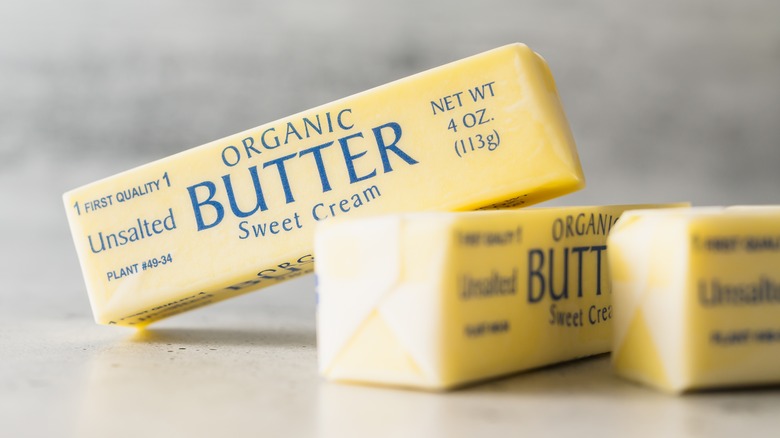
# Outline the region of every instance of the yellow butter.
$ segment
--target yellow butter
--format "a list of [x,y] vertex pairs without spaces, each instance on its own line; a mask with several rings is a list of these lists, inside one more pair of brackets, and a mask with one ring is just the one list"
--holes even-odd
[[613,280],[613,296],[615,320],[613,366],[617,374],[670,392],[681,392],[693,389],[773,383],[780,383],[780,206],[676,209],[661,211],[635,211],[626,213],[609,236],[609,262]]
[[529,209],[457,213],[417,213],[321,223],[315,237],[315,246],[318,299],[318,348],[320,373],[328,379],[429,389],[446,389],[500,375],[609,351],[611,346],[611,320],[613,316],[606,258],[606,235],[623,211],[633,206],[608,206]]
[[298,276],[313,269],[311,250],[314,224],[334,216],[356,216],[386,212],[421,210],[460,210],[531,204],[582,188],[584,181],[576,149],[546,63],[525,45],[513,44],[434,69],[195,148],[66,193],[63,198],[97,323],[144,325],[161,318]]

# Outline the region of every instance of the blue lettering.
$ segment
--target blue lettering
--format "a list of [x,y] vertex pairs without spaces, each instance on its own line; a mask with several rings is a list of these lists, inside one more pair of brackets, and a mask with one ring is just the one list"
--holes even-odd
[[576,247],[572,248],[572,251],[577,254],[578,260],[577,267],[578,265],[578,297],[583,297],[583,283],[582,279],[583,263],[583,252],[592,249],[585,245],[584,247]]
[[311,134],[308,127],[311,127],[313,131],[320,135],[323,133],[321,125],[320,116],[318,113],[315,117],[317,122],[316,125],[310,120],[304,117],[303,120],[305,134],[306,138],[310,138]]
[[[402,133],[400,125],[395,122],[388,122],[390,123],[373,128],[372,130],[374,134],[383,164],[384,172],[387,173],[393,170],[388,157],[388,150],[392,151],[400,158],[408,164],[412,165],[419,163],[396,146],[401,137]],[[383,128],[390,128],[393,132],[395,137],[392,142],[388,145],[383,137],[382,132]]]
[[[192,186],[187,187],[195,215],[198,231],[201,231],[215,226],[220,223],[224,216],[224,210],[221,204],[213,199],[216,193],[216,185],[208,180]],[[206,205],[211,206],[216,214],[216,217],[213,222],[206,224],[204,221],[201,208]],[[198,187],[204,187],[207,191],[207,198],[199,202],[197,192]]]
[[299,156],[303,156],[310,153],[313,155],[319,175],[323,193],[331,190],[332,189],[328,179],[321,153],[321,150],[330,146],[334,143],[332,142],[333,141],[306,149],[299,152]]
[[92,235],[88,235],[88,239],[90,246],[91,250],[93,253],[97,253],[101,252],[105,249],[105,245],[103,241],[103,239],[102,232],[99,232],[98,235],[100,243],[100,247],[98,250],[94,245],[92,239]]
[[248,168],[252,181],[255,193],[256,202],[254,207],[248,211],[242,211],[237,203],[230,175],[224,175],[222,178],[227,194],[231,209],[235,216],[240,217],[247,217],[252,215],[259,210],[263,211],[267,210],[267,208],[258,175],[257,166],[252,166]]
[[555,301],[565,298],[568,298],[568,268],[569,248],[564,248],[563,282],[563,288],[559,293],[555,291],[554,282],[554,249],[550,248],[549,251],[549,277],[550,286],[549,290],[551,298]]
[[[531,249],[529,252],[528,264],[529,268],[528,279],[528,302],[533,303],[541,301],[545,294],[545,279],[541,271],[544,264],[544,252],[540,249]],[[534,293],[534,279],[538,279],[539,289],[538,296]],[[538,258],[538,263],[533,262]]]
[[[240,160],[240,154],[238,149],[234,146],[228,146],[223,149],[221,156],[224,164],[229,167],[235,166]],[[227,150],[233,152],[234,157],[235,161],[229,161],[226,155]]]
[[352,109],[343,109],[338,113],[337,118],[337,123],[339,127],[343,130],[348,130],[354,127],[354,123],[350,125],[346,126],[342,120],[343,115],[346,113],[352,113]]
[[252,157],[251,151],[253,151],[257,154],[259,154],[262,152],[254,148],[254,140],[252,136],[245,138],[242,141],[245,151],[247,155],[247,159]]
[[298,132],[292,123],[293,122],[288,122],[287,125],[287,129],[284,142],[285,145],[289,143],[289,139],[291,134],[293,134],[300,140],[304,139],[303,138]]
[[354,165],[354,161],[368,153],[365,151],[352,155],[349,149],[348,140],[357,137],[363,138],[363,134],[359,132],[339,139],[342,150],[349,175],[350,181],[351,184],[374,177],[376,174],[376,169],[372,170],[369,174],[358,178]]
[[287,204],[294,202],[295,200],[292,194],[287,174],[284,163],[286,161],[297,156],[297,153],[293,153],[267,162],[263,165],[263,169],[264,168],[274,165],[276,166],[278,171],[283,188],[285,196],[285,200]]
[[270,132],[275,132],[275,128],[272,127],[267,129],[262,133],[260,140],[261,138],[261,143],[265,149],[273,149],[279,146],[280,146],[280,141],[278,137],[274,133],[273,140],[274,140],[273,144],[269,144],[266,140],[266,135]]
[[317,211],[321,208],[324,209],[326,208],[324,204],[325,203],[317,203],[312,209],[312,215],[315,220],[318,221],[322,220],[328,217],[326,212],[322,217]]

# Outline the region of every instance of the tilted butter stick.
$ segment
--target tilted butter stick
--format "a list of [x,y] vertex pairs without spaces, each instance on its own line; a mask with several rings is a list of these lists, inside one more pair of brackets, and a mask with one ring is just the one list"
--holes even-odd
[[318,300],[318,347],[320,372],[327,379],[438,390],[452,388],[479,380],[610,351],[613,313],[606,257],[606,236],[625,209],[651,206],[606,206],[529,209],[478,212],[402,214],[322,223],[315,237],[315,247]]
[[584,181],[576,149],[548,67],[540,57],[524,45],[514,44],[474,56],[198,147],[66,193],[64,200],[96,321],[103,324],[139,325],[307,273],[314,269],[311,251],[314,225],[325,218],[418,210],[463,210],[531,204],[580,189]]
[[608,240],[610,269],[612,273],[615,322],[615,334],[612,361],[616,374],[669,392],[678,393],[696,389],[780,383],[780,206],[676,209],[664,211],[636,211],[628,213],[619,221]]

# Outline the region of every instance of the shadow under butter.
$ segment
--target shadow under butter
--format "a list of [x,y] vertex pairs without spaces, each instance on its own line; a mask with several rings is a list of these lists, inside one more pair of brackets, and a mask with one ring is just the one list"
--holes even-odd
[[249,346],[268,347],[272,346],[281,347],[316,347],[316,336],[313,330],[309,330],[302,328],[255,328],[251,329],[219,328],[210,327],[208,328],[147,328],[139,329],[129,338],[129,342],[154,345],[200,346],[204,347],[213,346]]

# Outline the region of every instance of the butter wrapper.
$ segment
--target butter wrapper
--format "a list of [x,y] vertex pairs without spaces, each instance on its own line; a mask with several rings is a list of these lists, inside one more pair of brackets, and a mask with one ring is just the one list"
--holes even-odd
[[614,324],[614,349],[612,361],[615,372],[621,376],[672,393],[703,389],[780,383],[780,207],[776,206],[722,207],[627,212],[618,223],[608,239],[610,268],[613,280]]
[[315,247],[318,300],[318,348],[320,373],[329,380],[443,390],[489,378],[610,351],[612,343],[613,305],[607,263],[606,237],[622,213],[629,208],[664,207],[647,205],[524,209],[482,212],[400,214],[322,223],[315,237]]
[[513,44],[455,62],[197,147],[65,193],[64,201],[96,322],[140,327],[160,319],[303,275],[313,270],[312,244],[315,225],[327,219],[409,211],[454,211],[529,205],[582,188],[584,180],[576,148],[548,67],[542,58],[522,44]]

